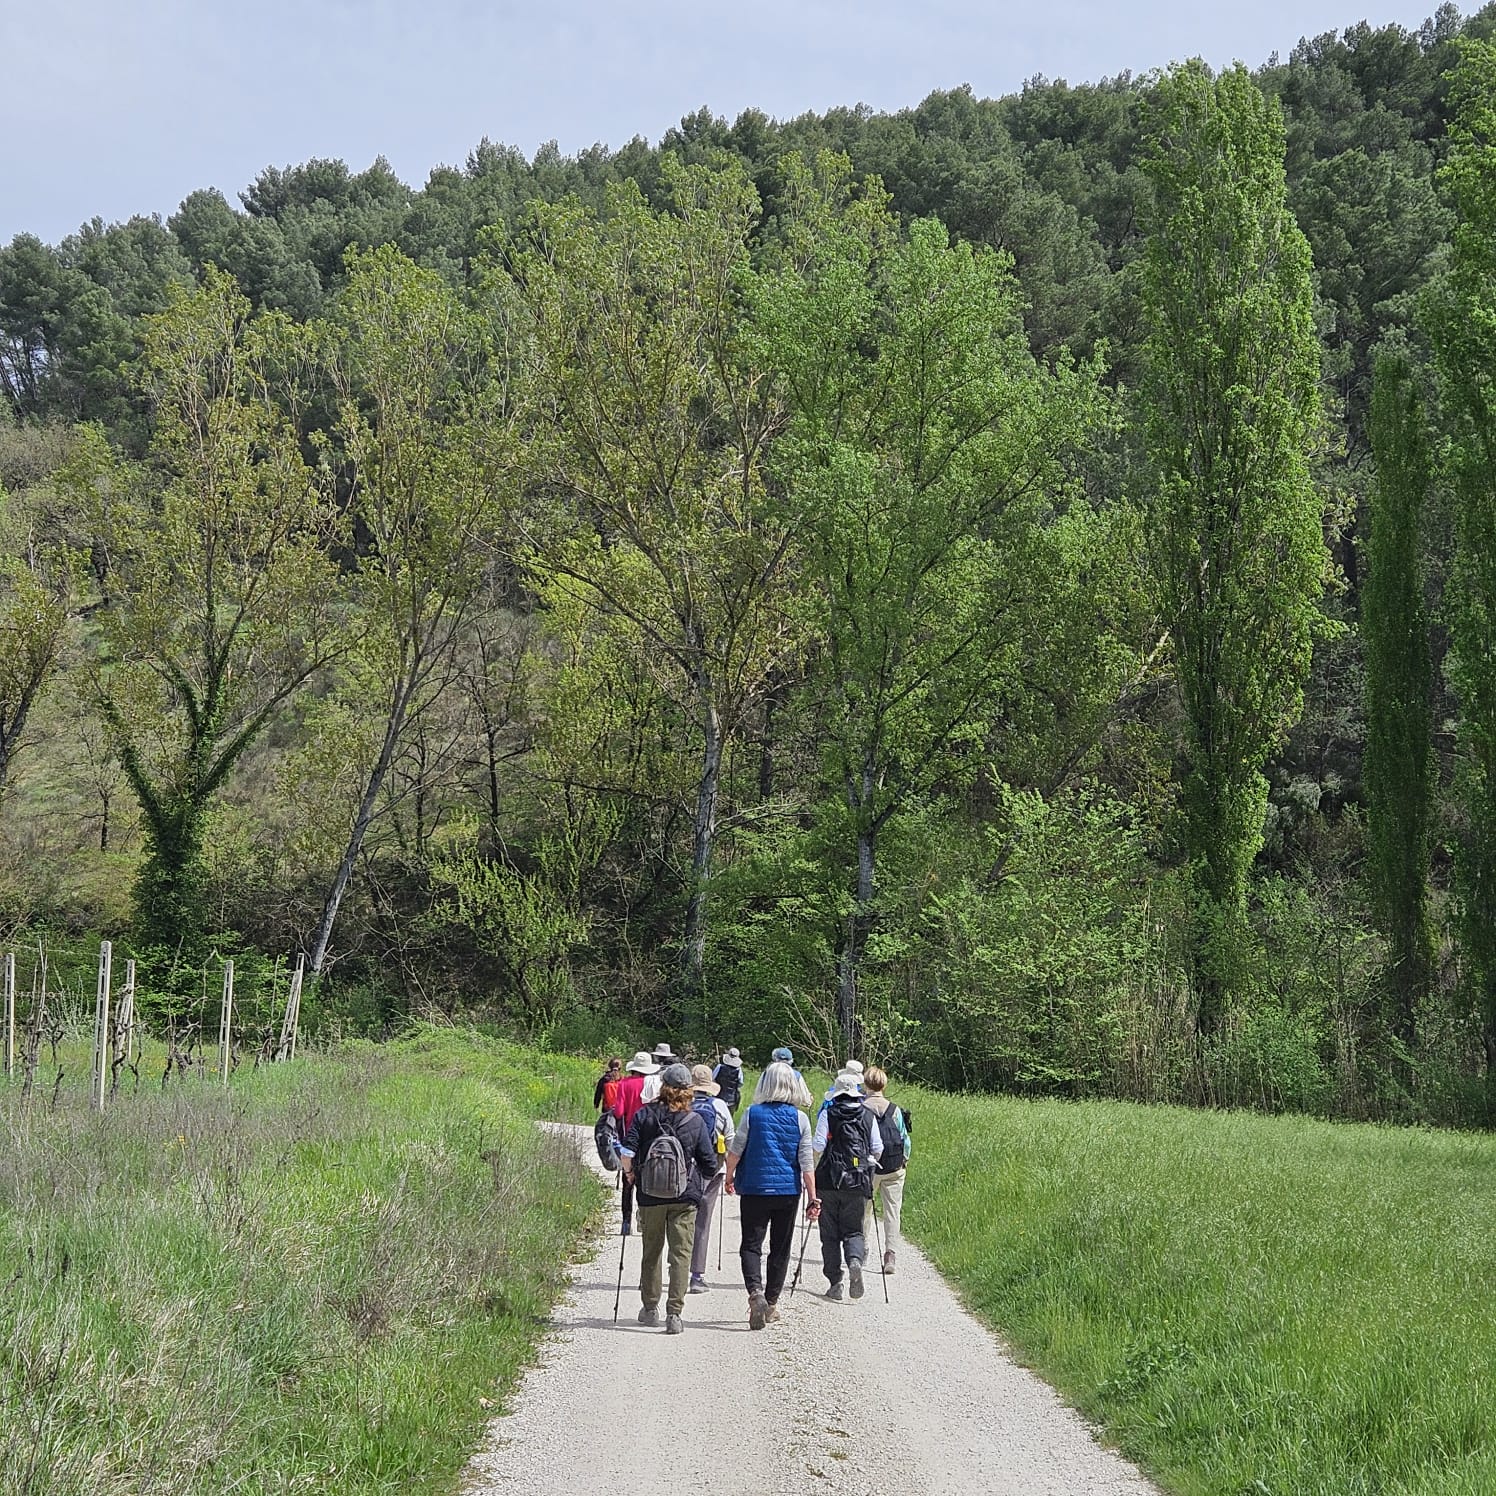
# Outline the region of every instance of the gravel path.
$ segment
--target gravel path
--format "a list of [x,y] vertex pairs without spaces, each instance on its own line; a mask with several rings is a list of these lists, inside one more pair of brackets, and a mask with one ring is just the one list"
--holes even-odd
[[[512,1414],[497,1420],[469,1471],[466,1496],[666,1496],[695,1487],[720,1496],[936,1496],[1157,1496],[1155,1488],[1121,1457],[1101,1447],[1083,1421],[1044,1382],[1012,1362],[996,1339],[963,1309],[937,1272],[906,1241],[884,1305],[879,1278],[869,1274],[864,1300],[828,1303],[813,1229],[798,1292],[781,1302],[782,1322],[751,1333],[737,1261],[737,1201],[729,1198],[722,1271],[716,1271],[716,1228],[707,1277],[713,1292],[687,1298],[683,1337],[637,1325],[640,1242],[629,1238],[618,1326],[612,1320],[619,1256],[617,1195],[595,1254],[574,1271],[571,1293],[556,1313],[556,1334],[523,1382]],[[590,1131],[578,1128],[578,1146],[592,1155]]]

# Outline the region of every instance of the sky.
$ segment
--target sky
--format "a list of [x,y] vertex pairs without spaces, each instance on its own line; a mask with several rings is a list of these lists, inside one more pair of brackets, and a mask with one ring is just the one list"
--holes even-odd
[[450,0],[268,0],[230,5],[218,0],[0,0],[0,55],[13,85],[6,144],[0,148],[0,244],[25,231],[53,243],[96,215],[113,222],[138,213],[168,215],[195,188],[219,187],[231,201],[265,167],[335,156],[359,171],[382,153],[404,180],[419,187],[436,164],[460,165],[483,136],[532,152],[551,139],[567,154],[600,142],[616,147],[641,134],[651,140],[703,105],[730,120],[750,106],[781,118],[857,102],[888,111],[917,103],[932,90],[969,84],[980,97],[1010,93],[1036,74],[1077,83],[1199,55],[1213,64],[1262,64],[1275,49],[1286,56],[1299,37],[1342,29],[1361,20],[1417,27],[1438,0],[1260,0],[1246,5],[1197,0],[1055,0],[1008,5],[999,0],[760,0],[725,6],[718,0],[657,0],[651,4]]

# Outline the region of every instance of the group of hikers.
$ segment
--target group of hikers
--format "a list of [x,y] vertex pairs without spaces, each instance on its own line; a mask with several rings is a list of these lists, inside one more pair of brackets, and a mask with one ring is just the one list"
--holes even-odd
[[737,1047],[724,1051],[715,1067],[687,1064],[663,1043],[628,1060],[613,1059],[595,1087],[598,1149],[604,1163],[621,1171],[623,1237],[634,1233],[635,1207],[643,1246],[640,1324],[658,1326],[663,1295],[665,1333],[681,1334],[687,1295],[707,1293],[706,1264],[713,1217],[723,1192],[739,1197],[741,1222],[740,1260],[751,1330],[777,1321],[803,1195],[806,1223],[818,1223],[827,1299],[862,1298],[868,1237],[881,1244],[880,1272],[891,1275],[896,1267],[905,1172],[912,1148],[909,1113],[888,1100],[884,1070],[847,1059],[810,1121],[814,1098],[789,1048],[775,1048],[742,1116],[743,1062]]

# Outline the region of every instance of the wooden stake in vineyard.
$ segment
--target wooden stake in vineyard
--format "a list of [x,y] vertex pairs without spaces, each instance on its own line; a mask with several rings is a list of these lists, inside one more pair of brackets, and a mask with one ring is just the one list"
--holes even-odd
[[234,963],[231,958],[224,963],[223,990],[220,1025],[220,1054],[222,1083],[226,1088],[229,1084],[232,1038],[232,1018],[234,991]]
[[94,1110],[102,1111],[104,1106],[106,1078],[109,1072],[110,1038],[110,994],[112,970],[112,942],[104,941],[100,944],[91,1099]]
[[15,952],[6,952],[4,959],[3,982],[3,1033],[0,1037],[0,1042],[3,1046],[3,1069],[7,1079],[13,1078],[15,1065]]
[[305,956],[301,955],[298,959],[289,987],[280,1040],[276,1054],[277,1060],[294,1059],[296,1050],[300,1004],[304,975]]
[[134,1057],[133,1050],[135,980],[135,960],[127,960],[125,984],[111,1024],[112,1048],[110,1071],[110,1095],[118,1092],[120,1071],[127,1066],[133,1066]]

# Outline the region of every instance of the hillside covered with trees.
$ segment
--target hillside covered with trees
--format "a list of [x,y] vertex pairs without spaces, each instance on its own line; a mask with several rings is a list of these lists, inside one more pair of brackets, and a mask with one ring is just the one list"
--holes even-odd
[[158,1015],[191,1001],[208,961],[303,952],[320,979],[312,1015],[376,1034],[424,1011],[485,1015],[562,1045],[656,1026],[700,1043],[793,1044],[829,1059],[849,1040],[932,1084],[1482,1122],[1496,1113],[1496,4],[1467,18],[1446,5],[1416,33],[1361,25],[1216,76],[1196,63],[1080,87],[1037,79],[1002,100],[941,92],[898,114],[691,116],[659,143],[533,158],[488,142],[414,191],[387,169],[321,161],[263,172],[239,201],[196,191],[167,220],[93,221],[57,246],[18,235],[0,264],[0,946],[111,935],[138,958]]

